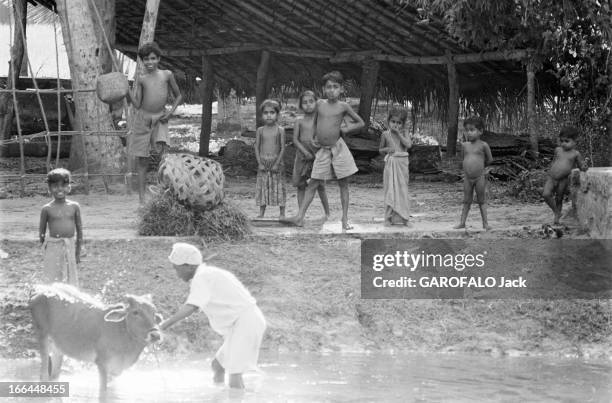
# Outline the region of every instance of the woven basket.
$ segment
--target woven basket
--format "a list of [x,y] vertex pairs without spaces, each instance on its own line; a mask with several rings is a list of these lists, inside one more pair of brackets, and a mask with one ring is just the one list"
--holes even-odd
[[104,102],[108,104],[112,104],[122,100],[127,94],[129,90],[128,80],[124,74],[117,72],[111,72],[111,73],[100,75],[97,80],[96,91],[99,98]]
[[208,210],[213,208],[223,201],[224,197],[224,175],[221,164],[213,160],[188,154],[167,154],[164,158],[158,170],[158,177],[161,186],[169,189],[176,195],[179,200],[185,204],[195,208],[200,208]]

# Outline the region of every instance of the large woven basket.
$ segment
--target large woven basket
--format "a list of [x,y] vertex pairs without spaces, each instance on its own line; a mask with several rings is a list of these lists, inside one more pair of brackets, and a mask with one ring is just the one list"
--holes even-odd
[[129,90],[128,80],[124,74],[117,72],[111,72],[111,73],[100,75],[97,80],[96,91],[99,98],[104,102],[108,104],[113,104],[123,99],[127,94]]
[[207,209],[212,209],[224,200],[224,175],[221,164],[213,160],[188,154],[167,154],[164,158],[158,170],[158,177],[161,186],[170,189],[177,197],[181,201],[185,204],[195,208]]

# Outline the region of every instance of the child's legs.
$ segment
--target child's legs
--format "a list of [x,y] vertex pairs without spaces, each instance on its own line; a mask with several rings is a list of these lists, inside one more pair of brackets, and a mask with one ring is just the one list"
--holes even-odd
[[562,209],[563,198],[567,192],[568,188],[569,181],[569,177],[565,177],[559,180],[558,180],[555,193],[555,198],[557,210],[560,213]]
[[299,211],[298,216],[299,220],[303,220],[308,208],[312,202],[314,198],[315,193],[317,189],[324,181],[316,179],[311,179],[308,184],[305,190],[304,199]]
[[138,185],[139,189],[139,194],[141,198],[144,196],[146,184],[146,179],[148,167],[149,159],[148,157],[138,157],[137,160]]
[[349,197],[348,178],[344,178],[342,179],[338,179],[338,183],[340,190],[340,194],[342,210],[342,221],[345,225],[348,221],[348,217]]
[[484,175],[477,179],[475,185],[474,185],[476,193],[477,199],[480,209],[481,216],[484,228],[489,229],[487,216],[486,197],[486,179]]
[[328,199],[326,192],[325,183],[324,181],[321,181],[320,185],[317,189],[318,194],[320,199],[326,216],[329,216],[330,214],[329,204]]
[[306,187],[306,183],[302,184],[304,185],[300,184],[301,185],[297,186],[297,194],[298,208],[300,208],[302,206],[305,194]]
[[556,181],[549,176],[544,186],[543,191],[543,197],[548,206],[552,209],[556,214],[557,208],[553,195],[556,189]]
[[461,228],[465,226],[466,221],[473,198],[473,194],[475,185],[475,180],[466,177],[464,180],[464,185],[463,189],[464,195],[463,203],[462,212],[460,220],[460,224],[456,228]]

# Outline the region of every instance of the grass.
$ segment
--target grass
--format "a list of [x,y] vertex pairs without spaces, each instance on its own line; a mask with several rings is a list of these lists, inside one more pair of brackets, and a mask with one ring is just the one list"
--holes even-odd
[[192,209],[180,203],[178,199],[169,192],[163,192],[155,196],[144,206],[139,210],[138,233],[145,236],[201,236],[205,241],[218,240],[240,240],[251,233],[250,223],[245,213],[228,201],[224,201],[211,210],[200,210]]

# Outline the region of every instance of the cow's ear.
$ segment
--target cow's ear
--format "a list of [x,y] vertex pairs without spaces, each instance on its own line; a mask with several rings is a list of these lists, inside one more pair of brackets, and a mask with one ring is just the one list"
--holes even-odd
[[126,315],[127,315],[127,311],[124,307],[120,309],[114,309],[110,311],[104,316],[104,320],[110,322],[119,322],[125,319]]

